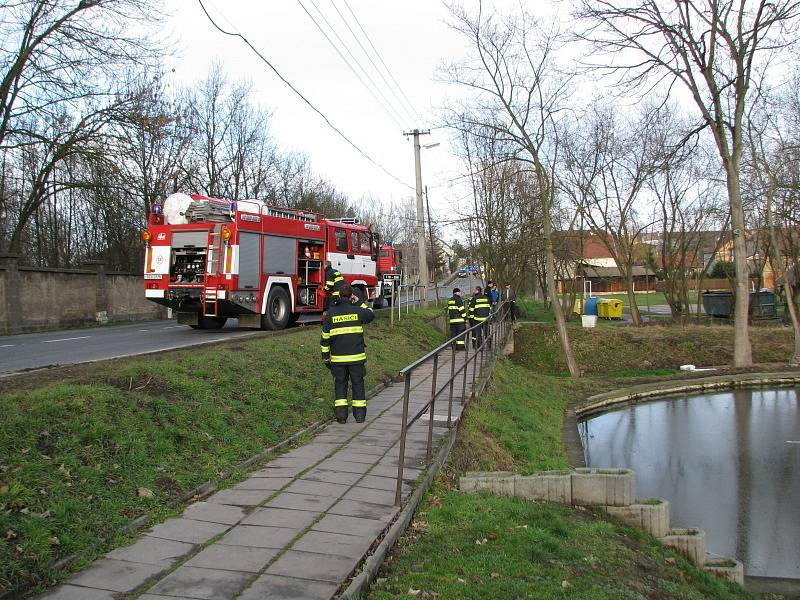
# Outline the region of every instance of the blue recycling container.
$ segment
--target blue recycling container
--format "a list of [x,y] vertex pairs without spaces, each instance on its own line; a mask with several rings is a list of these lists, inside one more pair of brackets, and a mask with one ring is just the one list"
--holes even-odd
[[599,298],[595,296],[591,296],[585,301],[584,306],[584,315],[598,315],[598,310],[597,305]]

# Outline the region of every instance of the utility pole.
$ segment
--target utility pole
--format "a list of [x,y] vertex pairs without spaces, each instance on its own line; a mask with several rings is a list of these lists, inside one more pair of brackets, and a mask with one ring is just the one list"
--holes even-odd
[[420,148],[419,135],[430,135],[430,130],[423,131],[415,129],[410,132],[404,132],[405,136],[413,135],[415,164],[416,186],[416,202],[417,224],[418,250],[419,278],[423,289],[422,304],[427,305],[427,291],[429,275],[428,276],[426,242],[425,235],[424,218],[423,195],[422,185]]
[[439,298],[438,281],[436,273],[436,249],[433,232],[428,193],[428,187],[425,185],[425,199],[428,222],[428,229],[430,238],[433,274],[433,278],[435,289],[436,304],[439,305]]

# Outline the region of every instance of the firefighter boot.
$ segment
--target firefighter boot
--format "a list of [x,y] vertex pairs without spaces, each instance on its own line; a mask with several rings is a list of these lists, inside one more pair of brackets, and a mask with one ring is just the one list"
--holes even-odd
[[358,407],[354,406],[352,410],[354,416],[357,423],[363,423],[365,420],[367,409],[365,406]]
[[348,408],[345,404],[345,406],[336,406],[334,409],[334,414],[336,419],[338,423],[343,424],[347,422],[348,416]]

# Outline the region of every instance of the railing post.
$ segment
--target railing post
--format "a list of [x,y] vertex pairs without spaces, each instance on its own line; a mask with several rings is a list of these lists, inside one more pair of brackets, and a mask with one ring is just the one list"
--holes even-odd
[[449,387],[448,410],[447,425],[449,429],[452,425],[452,404],[454,392],[455,363],[456,356],[455,346],[451,345],[451,365]]
[[[476,370],[478,367],[478,353],[480,349],[476,346],[474,354],[473,366],[472,387],[473,392],[475,388],[476,376]],[[481,345],[483,344],[483,340],[481,340]]]
[[465,342],[464,347],[465,347],[464,354],[464,366],[462,386],[461,403],[462,406],[466,403],[466,386],[468,373],[469,361],[469,345],[466,339],[466,335],[462,334],[464,338]]
[[410,388],[411,372],[406,372],[404,376],[405,380],[404,387],[403,404],[401,428],[400,444],[398,460],[398,469],[395,500],[395,505],[399,507],[402,501],[402,493],[403,475],[406,435],[407,433],[407,423]]
[[435,409],[435,403],[438,367],[438,361],[439,355],[438,353],[434,355],[431,394],[431,400],[429,408],[430,417],[429,418],[428,437],[426,455],[426,464],[430,463],[433,438],[434,415]]

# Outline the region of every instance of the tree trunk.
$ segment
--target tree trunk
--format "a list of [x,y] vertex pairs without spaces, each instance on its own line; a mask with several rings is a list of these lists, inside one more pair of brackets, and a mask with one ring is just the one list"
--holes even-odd
[[627,269],[625,274],[627,290],[630,305],[631,315],[634,326],[641,327],[642,323],[641,317],[636,300],[635,295],[632,271],[632,267]]
[[734,158],[730,158],[725,162],[726,170],[727,188],[730,206],[731,225],[733,234],[735,273],[734,344],[734,367],[747,367],[752,366],[752,350],[749,335],[749,324],[748,320],[749,304],[749,279],[745,231],[745,220],[742,201],[739,174],[739,161]]
[[547,291],[555,318],[558,334],[569,372],[572,377],[580,377],[581,373],[575,358],[570,344],[563,310],[559,301],[555,283],[555,263],[551,235],[551,226],[548,203],[543,203],[543,229],[545,256],[545,264]]
[[797,366],[800,362],[800,320],[798,320],[797,308],[794,302],[794,295],[793,291],[794,282],[789,282],[781,259],[777,236],[775,230],[772,209],[772,204],[775,186],[774,182],[770,182],[770,187],[767,193],[766,212],[766,217],[770,239],[770,244],[771,250],[769,259],[772,263],[773,275],[776,284],[778,278],[783,277],[784,281],[784,288],[786,299],[786,305],[791,319],[794,335],[794,352],[790,364]]

